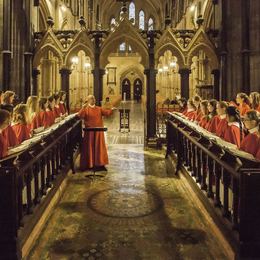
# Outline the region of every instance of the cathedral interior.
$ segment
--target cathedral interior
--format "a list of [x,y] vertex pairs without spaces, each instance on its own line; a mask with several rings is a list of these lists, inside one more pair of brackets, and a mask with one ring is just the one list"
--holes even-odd
[[[156,260],[179,259],[260,259],[260,20],[260,0],[0,0],[0,92],[0,259],[152,259]],[[94,162],[92,179],[87,175],[88,171],[80,169],[80,156],[87,131],[87,119],[79,116],[81,110],[91,107],[87,102],[92,95],[103,110],[111,110],[112,115],[104,118],[103,133],[108,153],[109,163],[105,172],[95,172],[95,161],[101,152],[96,152],[96,133],[94,133]],[[38,125],[28,133],[28,137],[13,146],[5,132],[6,128],[15,126],[20,119],[17,115],[18,106],[29,106],[28,100],[34,97],[39,100],[41,114],[50,105],[53,100],[61,100],[65,94],[64,109],[49,125]],[[220,135],[214,128],[213,118],[218,115],[218,124],[223,119],[220,111],[225,108],[228,119],[219,127]],[[238,129],[222,132],[234,123],[240,124]],[[37,110],[23,118],[31,128],[34,121],[27,121]],[[13,107],[11,112],[5,113],[7,105]],[[3,126],[10,116],[9,126]],[[81,119],[85,120],[85,129]],[[215,107],[215,114],[210,110]]]

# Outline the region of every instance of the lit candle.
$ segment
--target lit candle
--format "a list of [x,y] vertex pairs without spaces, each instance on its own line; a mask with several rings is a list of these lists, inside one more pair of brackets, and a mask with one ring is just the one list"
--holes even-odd
[[124,92],[124,101],[126,101],[126,92]]

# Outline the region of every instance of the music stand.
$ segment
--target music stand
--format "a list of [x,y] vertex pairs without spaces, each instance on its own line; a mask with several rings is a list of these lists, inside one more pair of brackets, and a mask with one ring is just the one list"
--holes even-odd
[[[95,173],[96,173],[95,167],[98,167],[95,164],[95,153],[96,137],[96,132],[103,132],[107,131],[107,128],[103,127],[89,127],[82,129],[86,132],[94,132],[94,138],[93,147],[94,145],[93,154],[93,169],[91,174],[86,175],[86,177],[93,177],[94,180],[95,176],[97,176]],[[104,177],[99,175],[98,176],[99,177]]]

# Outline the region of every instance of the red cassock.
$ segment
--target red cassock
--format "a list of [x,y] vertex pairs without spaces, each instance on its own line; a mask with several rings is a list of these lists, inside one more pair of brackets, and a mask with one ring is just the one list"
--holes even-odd
[[54,111],[48,110],[47,109],[46,114],[47,114],[48,126],[52,126],[55,122],[55,118]]
[[255,110],[260,113],[260,104]]
[[[89,169],[94,167],[103,166],[108,164],[108,156],[105,142],[104,133],[102,132],[85,132],[84,135],[81,151],[80,162],[80,166],[81,170]],[[112,110],[106,110],[102,108],[97,106],[93,107],[88,106],[88,107],[82,109],[79,113],[79,117],[83,119],[86,127],[103,127],[103,123],[102,116],[108,116],[112,114]],[[95,155],[94,152],[94,133],[95,135]]]
[[223,139],[226,141],[236,145],[237,145],[239,148],[241,143],[240,136],[240,128],[238,123],[231,123],[230,125],[229,123],[224,133]]
[[13,147],[19,144],[16,134],[10,124],[6,129],[3,130],[4,134],[5,138],[6,136],[7,142],[7,147]]
[[222,138],[224,137],[224,133],[225,133],[227,126],[228,128],[228,123],[226,119],[227,118],[222,118],[224,119],[220,119],[220,121],[217,127],[216,134],[218,136]]
[[8,146],[6,132],[2,131],[1,133],[0,131],[0,159],[7,156],[8,152]]
[[59,104],[59,108],[62,115],[65,115],[66,113],[66,108],[64,102],[60,102]]
[[59,118],[61,115],[61,111],[59,106],[55,106],[54,108],[54,112],[55,118]]
[[192,110],[190,111],[188,110],[185,116],[190,120],[192,120],[192,118],[194,118],[196,114],[196,111]]
[[258,147],[260,143],[259,140],[260,140],[257,134],[257,132],[253,133],[250,133],[242,140],[240,148],[242,150],[253,155],[255,157],[256,157],[259,147]]
[[260,160],[260,140],[258,143],[258,150],[256,156],[257,159]]
[[215,134],[217,131],[217,129],[221,119],[220,118],[217,114],[216,116],[215,116],[212,118],[211,119],[209,122],[207,129],[208,131]]
[[250,106],[245,103],[241,103],[243,104],[240,104],[238,108],[240,112],[240,115],[243,116],[250,110]]
[[47,112],[45,111],[41,111],[38,115],[38,117],[39,127],[43,127],[45,128],[49,127],[49,123],[50,124],[47,116]]
[[204,118],[203,116],[199,122],[199,124],[201,127],[206,129],[208,125],[208,121],[206,116],[204,116]]
[[187,111],[188,111],[187,107],[185,108],[184,109],[181,113],[184,115],[186,115]]
[[38,114],[34,114],[36,115],[34,116],[31,123],[27,125],[29,126],[28,127],[30,130],[31,131],[40,127],[39,115]]
[[19,123],[12,126],[12,127],[14,131],[16,134],[19,144],[20,144],[24,141],[30,138],[30,130],[26,124],[21,124]]
[[195,114],[191,120],[193,120],[197,122],[198,122],[202,119],[203,115],[202,112],[197,110]]

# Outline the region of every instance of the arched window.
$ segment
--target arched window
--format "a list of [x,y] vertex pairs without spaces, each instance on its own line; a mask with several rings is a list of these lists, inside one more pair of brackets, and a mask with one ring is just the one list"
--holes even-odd
[[113,16],[113,18],[111,18],[110,24],[111,26],[116,24],[116,20]]
[[148,30],[154,30],[154,22],[153,18],[149,18],[148,23]]
[[126,50],[126,43],[124,42],[120,44],[119,49],[120,52],[125,52]]
[[135,24],[135,5],[132,1],[129,6],[129,20],[133,19],[133,24]]
[[142,9],[139,13],[139,29],[144,30],[145,28],[145,15],[143,10]]

